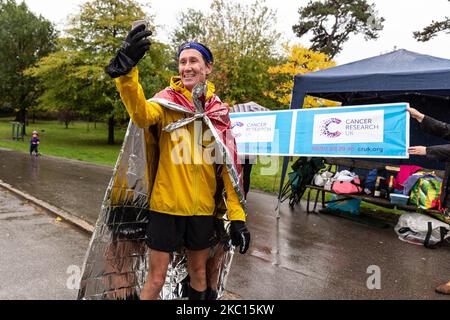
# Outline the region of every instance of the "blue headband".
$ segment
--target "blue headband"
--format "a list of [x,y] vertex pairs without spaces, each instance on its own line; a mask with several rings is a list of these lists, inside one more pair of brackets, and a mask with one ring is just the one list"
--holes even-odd
[[187,49],[194,49],[200,52],[204,58],[205,58],[208,63],[213,63],[213,56],[211,52],[203,45],[199,43],[192,42],[186,43],[181,46],[178,53],[178,59],[183,51]]

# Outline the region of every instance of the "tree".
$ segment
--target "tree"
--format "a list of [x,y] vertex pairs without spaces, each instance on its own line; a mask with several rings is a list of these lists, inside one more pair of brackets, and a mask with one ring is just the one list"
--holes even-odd
[[413,33],[414,37],[415,38],[419,41],[425,42],[428,41],[434,37],[441,32],[450,33],[450,19],[449,17],[445,17],[445,19],[441,21],[432,21],[432,23],[426,27],[421,31],[417,31]]
[[169,61],[169,66],[173,73],[177,73],[178,71],[177,53],[180,45],[186,42],[196,41],[202,43],[207,43],[206,38],[206,17],[201,11],[190,8],[185,11],[180,13],[178,24],[178,26],[171,34],[170,38],[170,42],[173,60]]
[[[71,110],[95,118],[104,117],[108,124],[108,144],[114,144],[114,128],[117,120],[129,118],[118,95],[114,83],[104,71],[109,61],[120,47],[131,27],[132,21],[139,20],[144,18],[150,22],[152,18],[144,13],[143,7],[133,0],[92,0],[82,5],[79,13],[71,17],[66,37],[60,39],[58,51],[46,58],[41,60],[37,68],[29,70],[30,74],[38,78],[45,91],[39,100],[41,105],[45,105],[60,110]],[[160,84],[168,80],[167,68],[162,57],[167,56],[168,49],[165,45],[154,43],[149,52],[139,65],[143,83],[148,84],[147,93],[153,94],[156,87],[162,88]]]
[[68,35],[66,42],[67,48],[76,51],[85,62],[76,67],[75,75],[80,75],[79,81],[89,80],[88,96],[95,101],[95,107],[89,104],[91,113],[105,115],[108,125],[108,144],[114,144],[114,129],[116,119],[123,115],[113,83],[106,80],[104,69],[108,62],[108,57],[116,52],[130,29],[132,21],[147,18],[142,6],[133,0],[91,0],[81,5],[81,11],[70,18],[69,27],[66,31]]
[[[293,77],[299,74],[303,74],[329,68],[337,65],[326,54],[305,48],[298,45],[293,45],[291,48],[288,44],[284,44],[283,47],[288,57],[285,62],[277,66],[268,68],[268,72],[271,76],[271,82],[278,84],[274,90],[265,92],[264,95],[267,96],[276,101],[285,107],[289,106],[292,96],[292,92],[294,84]],[[307,108],[323,106],[335,106],[339,104],[329,100],[307,96],[303,107]]]
[[26,73],[38,79],[38,85],[42,92],[38,99],[38,103],[37,108],[52,111],[57,111],[60,115],[64,114],[68,115],[73,114],[103,115],[103,113],[109,111],[104,105],[111,106],[106,95],[95,96],[98,92],[98,83],[105,82],[105,76],[102,75],[103,71],[100,66],[95,71],[94,67],[89,65],[89,56],[77,51],[60,48],[58,51],[40,60],[37,66],[26,71]]
[[189,8],[180,14],[178,25],[179,26],[171,35],[171,44],[175,51],[177,50],[179,45],[185,42],[193,41],[204,42],[206,39],[206,23],[205,25],[206,18],[202,11],[197,10]]
[[275,29],[276,21],[276,13],[267,7],[264,0],[255,0],[252,4],[246,5],[228,0],[213,0],[207,15],[194,10],[188,10],[181,15],[180,26],[172,36],[172,43],[178,45],[182,42],[196,40],[205,44],[212,50],[216,63],[210,80],[214,83],[222,99],[230,104],[254,101],[264,105],[273,104],[273,100],[269,99],[262,94],[270,86],[267,72],[267,68],[271,65],[276,65],[279,60],[275,48],[280,35]]
[[254,101],[267,106],[270,101],[264,97],[263,92],[269,88],[269,76],[266,72],[269,66],[278,64],[276,45],[280,35],[275,29],[277,19],[276,12],[268,8],[263,1],[257,0],[248,5],[244,5],[224,0],[213,0],[211,7],[211,12],[207,20],[207,29],[208,41],[215,53],[218,63],[211,79],[215,82],[220,92],[231,104]]
[[349,40],[350,35],[355,34],[363,34],[366,40],[374,39],[378,39],[378,31],[383,29],[384,18],[378,18],[376,13],[374,4],[369,5],[366,0],[327,0],[323,1],[310,1],[306,6],[299,9],[299,23],[293,26],[293,30],[296,36],[300,38],[312,32],[311,46],[310,49],[316,51],[321,51],[333,58],[341,51],[344,43]]
[[[0,1],[0,61],[3,61],[0,65],[0,89],[2,93],[0,100],[0,107],[4,109],[8,107],[17,111],[16,120],[25,123],[28,108],[33,105],[38,93],[35,91],[35,79],[29,76],[24,75],[23,71],[32,66],[41,58],[53,51],[57,34],[52,24],[41,16],[37,16],[30,11],[25,3],[17,4],[14,0]],[[23,134],[25,134],[25,125]]]

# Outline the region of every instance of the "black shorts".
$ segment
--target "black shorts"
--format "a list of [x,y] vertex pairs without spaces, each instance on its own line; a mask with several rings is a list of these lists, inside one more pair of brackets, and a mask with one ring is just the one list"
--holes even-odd
[[214,239],[214,217],[210,216],[176,216],[154,212],[149,213],[149,222],[147,226],[146,238],[146,242],[150,249],[170,253],[178,250],[184,245],[188,250],[197,251],[203,250],[212,246]]

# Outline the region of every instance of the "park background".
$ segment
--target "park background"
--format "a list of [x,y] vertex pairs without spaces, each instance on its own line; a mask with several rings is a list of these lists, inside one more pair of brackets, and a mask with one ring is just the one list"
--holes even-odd
[[[211,79],[221,99],[230,105],[253,101],[272,110],[289,109],[294,75],[325,69],[337,65],[337,61],[349,62],[356,59],[384,53],[396,49],[406,41],[410,49],[420,48],[424,52],[445,57],[450,54],[443,50],[449,23],[443,15],[444,10],[450,8],[448,1],[434,1],[432,6],[418,1],[398,1],[393,4],[383,0],[307,1],[277,2],[260,0],[250,1],[216,0],[185,2],[179,6],[159,1],[112,0],[66,1],[64,7],[70,11],[63,20],[55,12],[61,4],[50,5],[47,1],[30,0],[24,1],[0,0],[0,57],[3,61],[0,70],[0,147],[28,152],[31,131],[36,130],[40,133],[41,144],[40,150],[44,155],[61,157],[114,166],[129,120],[113,82],[104,72],[104,68],[120,47],[133,21],[146,18],[154,31],[151,50],[139,65],[141,81],[148,98],[168,85],[170,77],[177,74],[176,52],[179,44],[186,41],[195,40],[206,43],[212,50],[217,62]],[[264,165],[258,163],[252,172],[252,188],[276,193],[280,175],[264,176],[259,169]],[[336,106],[340,103],[308,97],[303,107]],[[12,121],[26,124],[23,128],[24,140],[13,141]],[[397,37],[406,32],[409,36]]]

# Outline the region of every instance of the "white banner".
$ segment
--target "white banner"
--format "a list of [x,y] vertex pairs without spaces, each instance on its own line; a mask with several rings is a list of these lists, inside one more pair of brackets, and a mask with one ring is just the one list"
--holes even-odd
[[271,115],[269,116],[262,116],[242,117],[235,120],[231,118],[232,126],[232,131],[236,139],[236,143],[268,143],[274,141],[275,131],[275,127],[277,116],[275,115]]
[[380,143],[384,142],[384,110],[375,110],[373,111],[361,111],[349,113],[336,113],[332,115],[328,114],[318,114],[314,116],[313,140],[312,145],[326,144],[347,143]]

